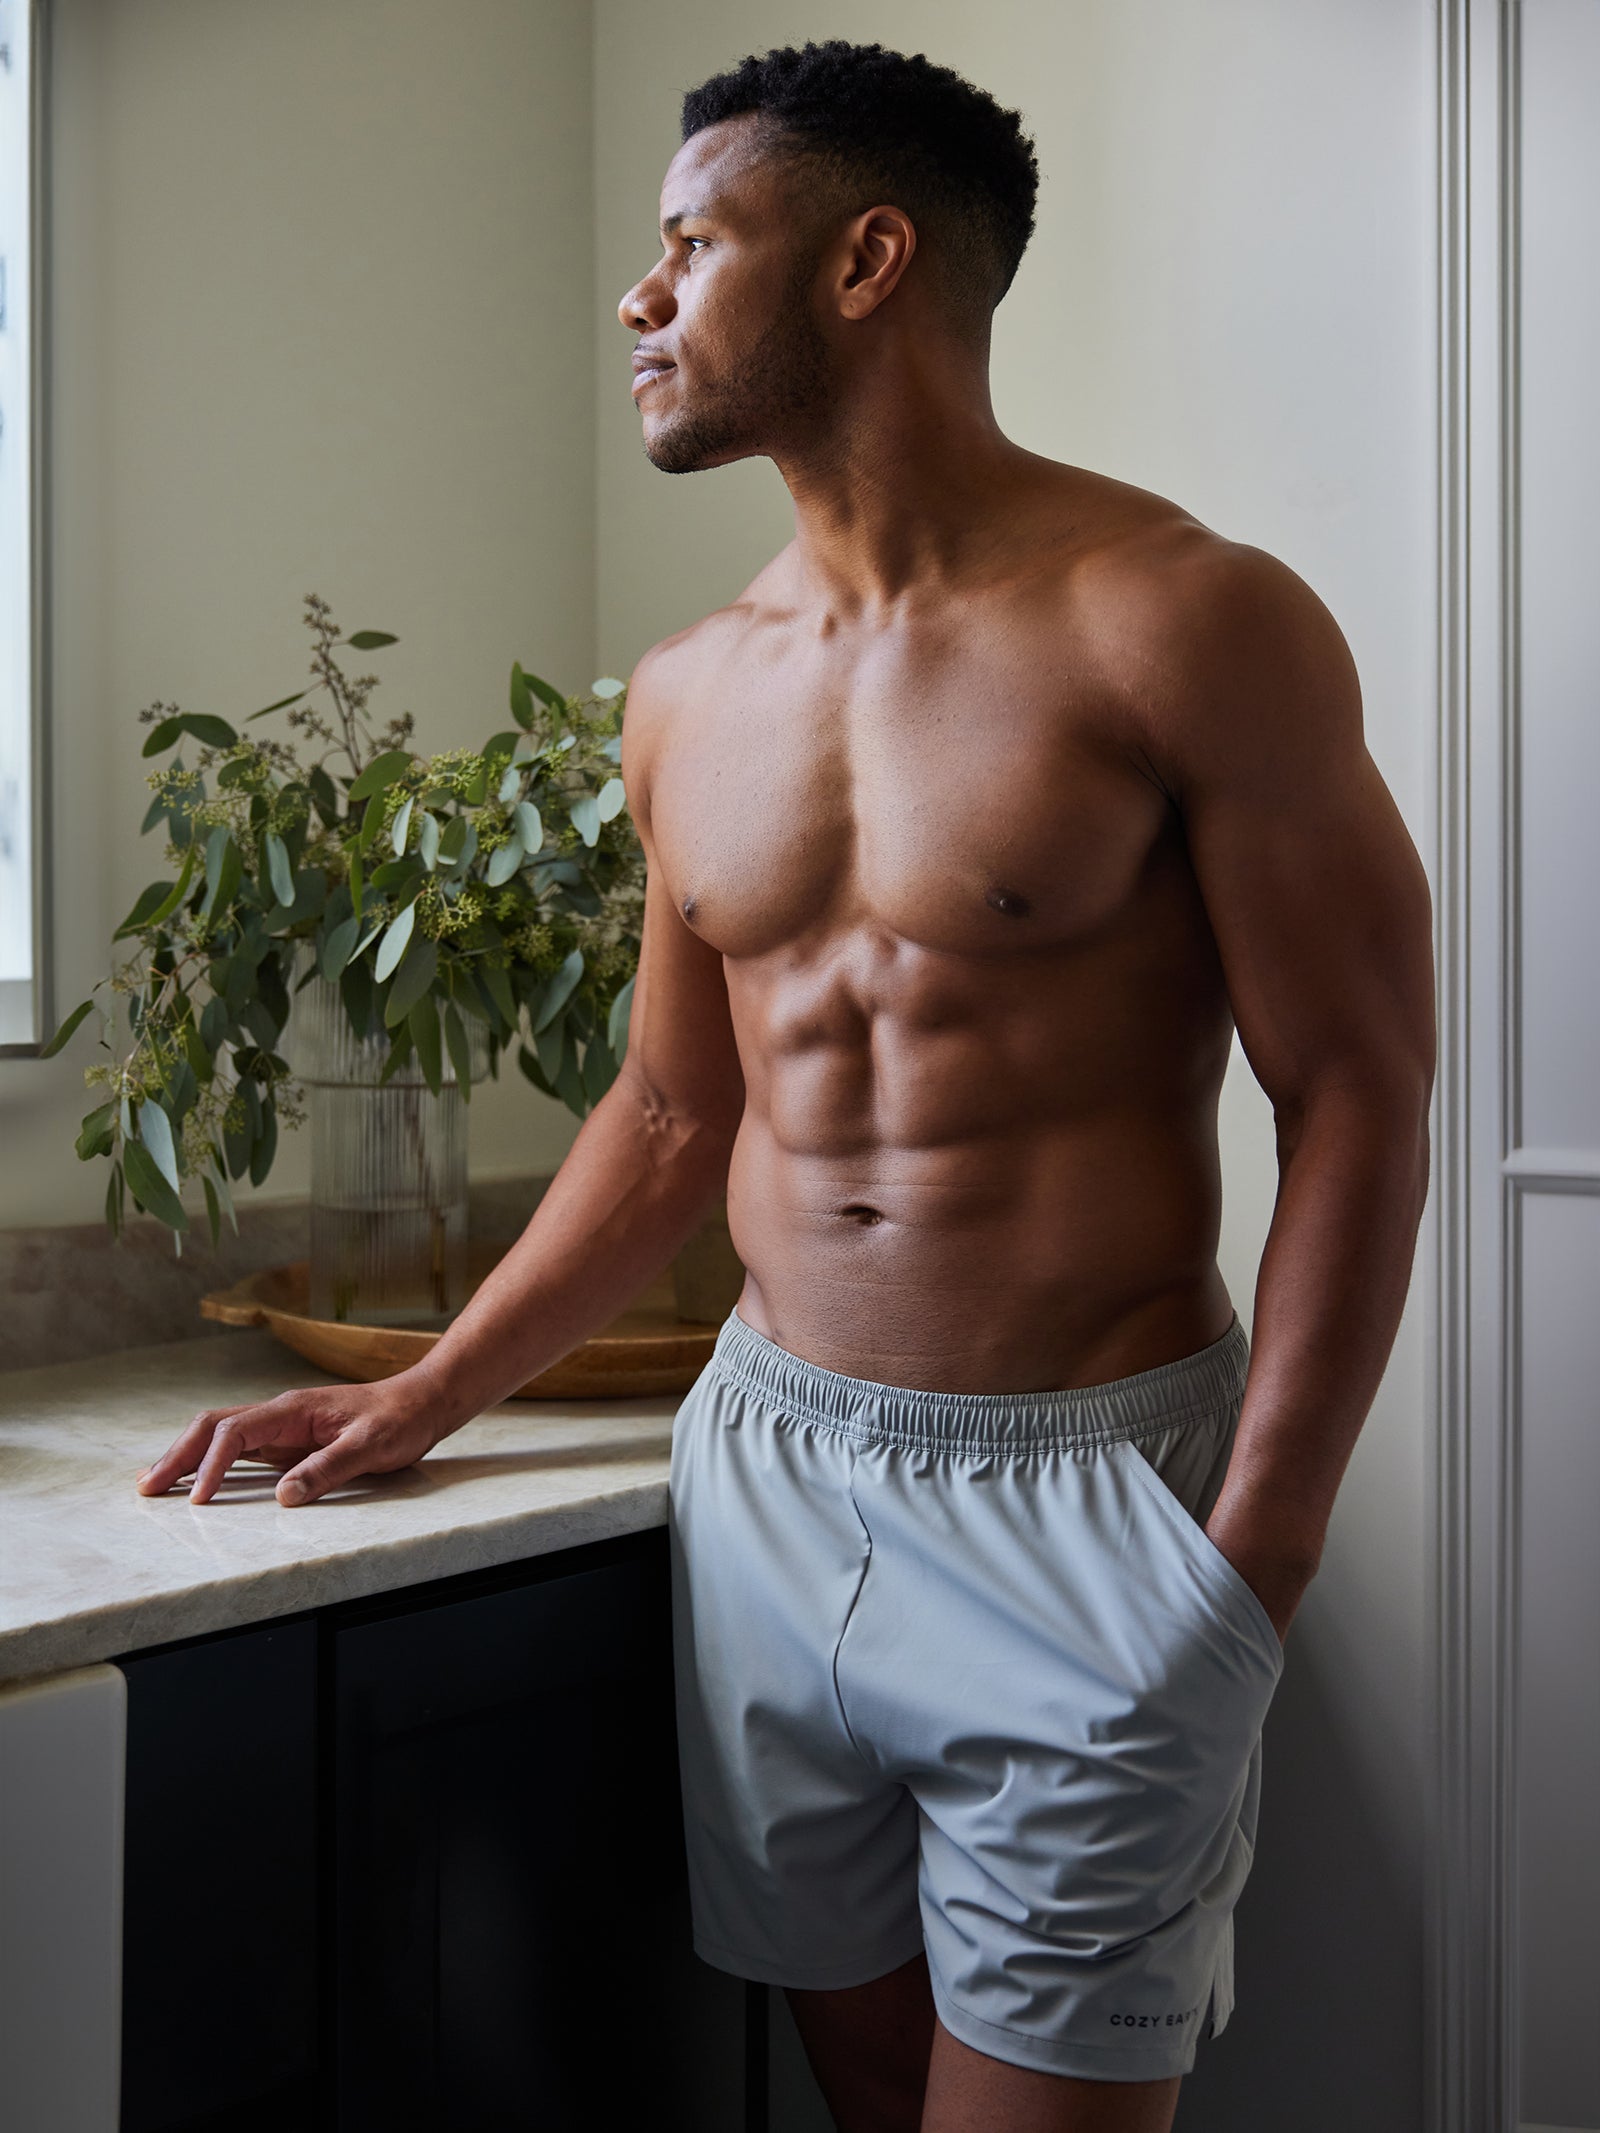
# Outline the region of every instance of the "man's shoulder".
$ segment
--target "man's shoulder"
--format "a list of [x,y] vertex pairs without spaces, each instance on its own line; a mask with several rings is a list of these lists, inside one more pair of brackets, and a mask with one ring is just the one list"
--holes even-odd
[[1350,653],[1336,621],[1314,589],[1285,561],[1255,544],[1228,537],[1159,498],[1124,512],[1074,556],[1063,586],[1075,626],[1111,699],[1176,715],[1184,706],[1200,716],[1207,705],[1232,706],[1241,712],[1273,684],[1324,672],[1349,679]]
[[751,633],[791,605],[789,560],[793,543],[769,562],[743,590],[726,603],[654,643],[638,658],[629,679],[628,708],[641,697],[654,718],[702,691],[749,640]]

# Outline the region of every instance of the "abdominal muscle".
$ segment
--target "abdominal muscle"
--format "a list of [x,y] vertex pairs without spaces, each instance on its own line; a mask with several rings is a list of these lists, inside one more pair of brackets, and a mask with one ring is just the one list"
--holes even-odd
[[825,1368],[906,1388],[958,1392],[1044,1391],[1102,1383],[1194,1353],[1226,1332],[1233,1307],[1215,1260],[1221,1201],[1215,1111],[1232,1021],[1212,1015],[1207,1029],[1164,1027],[1162,1013],[1142,1012],[1139,1060],[1118,1062],[1117,1032],[1129,1024],[1102,991],[1077,992],[1094,1007],[1075,1016],[1061,978],[1029,1007],[962,1017],[932,1029],[809,991],[803,1025],[784,1012],[784,983],[730,968],[730,997],[746,1065],[747,1105],[731,1158],[727,1196],[731,1240],[747,1272],[738,1314],[782,1347]]

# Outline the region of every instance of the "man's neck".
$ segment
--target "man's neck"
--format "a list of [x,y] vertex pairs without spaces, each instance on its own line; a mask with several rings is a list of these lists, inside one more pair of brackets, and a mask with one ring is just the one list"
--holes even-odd
[[992,551],[1009,504],[1044,464],[1003,435],[992,413],[986,366],[937,372],[914,364],[847,390],[831,409],[827,433],[802,447],[772,453],[795,502],[795,559],[820,604],[842,620],[888,623],[903,604],[954,583]]

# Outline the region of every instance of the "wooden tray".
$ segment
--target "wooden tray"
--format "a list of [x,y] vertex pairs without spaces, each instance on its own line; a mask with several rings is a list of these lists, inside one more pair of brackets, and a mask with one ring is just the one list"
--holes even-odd
[[[686,1393],[712,1354],[718,1325],[677,1318],[670,1268],[603,1330],[509,1395],[518,1398],[587,1398]],[[375,1327],[310,1317],[308,1260],[256,1272],[232,1287],[201,1297],[201,1315],[226,1324],[264,1326],[289,1348],[323,1370],[350,1380],[369,1382],[400,1372],[424,1356],[440,1336],[436,1331],[401,1326]],[[498,1261],[505,1247],[469,1247],[469,1275],[473,1288]]]

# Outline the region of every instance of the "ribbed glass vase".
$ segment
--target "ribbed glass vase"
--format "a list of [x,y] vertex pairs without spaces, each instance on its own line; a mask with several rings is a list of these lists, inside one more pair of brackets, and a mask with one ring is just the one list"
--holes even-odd
[[[414,1057],[385,1083],[378,1080],[390,1047],[390,1036],[356,1037],[336,985],[319,974],[294,993],[288,1035],[290,1065],[305,1088],[311,1137],[310,1312],[316,1317],[368,1325],[443,1326],[467,1296],[467,1119],[465,1101],[447,1053],[441,1094],[431,1092]],[[487,1049],[480,1024],[470,1022],[474,1082],[487,1070]]]

